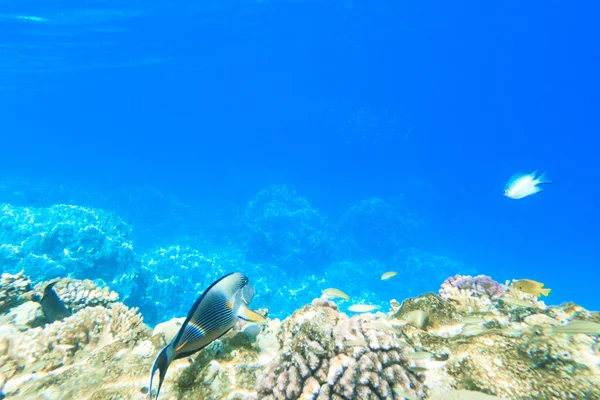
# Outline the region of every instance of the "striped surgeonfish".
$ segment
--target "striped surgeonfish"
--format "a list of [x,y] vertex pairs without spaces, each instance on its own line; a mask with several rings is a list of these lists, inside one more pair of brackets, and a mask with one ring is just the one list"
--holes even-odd
[[196,301],[190,310],[186,319],[172,341],[159,352],[152,366],[149,393],[152,399],[152,381],[157,369],[159,373],[159,382],[156,394],[157,399],[169,365],[172,361],[192,355],[223,335],[233,328],[238,318],[256,322],[266,322],[265,318],[257,313],[249,309],[248,306],[254,295],[254,290],[247,277],[243,273],[235,272],[222,277],[212,284]]

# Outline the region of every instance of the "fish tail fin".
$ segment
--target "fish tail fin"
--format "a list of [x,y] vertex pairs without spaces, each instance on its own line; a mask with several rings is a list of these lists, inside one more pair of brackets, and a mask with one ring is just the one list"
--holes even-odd
[[550,294],[551,290],[550,288],[543,288],[545,289],[540,289],[540,293],[545,296],[548,296]]
[[265,317],[251,310],[247,307],[243,305],[242,304],[239,308],[238,313],[238,317],[244,320],[259,323],[266,323],[267,321]]
[[547,178],[547,174],[545,170],[537,179],[537,184],[550,184],[553,182]]
[[153,378],[157,369],[159,372],[159,380],[158,387],[156,391],[156,399],[158,399],[159,393],[166,374],[166,372],[170,363],[168,352],[169,344],[160,351],[155,360],[152,367],[151,373],[150,384],[148,392],[150,399],[152,399],[152,388]]

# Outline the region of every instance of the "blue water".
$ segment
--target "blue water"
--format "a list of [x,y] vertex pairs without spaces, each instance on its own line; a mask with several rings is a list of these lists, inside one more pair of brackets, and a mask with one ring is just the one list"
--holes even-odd
[[[255,266],[272,263],[300,285],[299,277],[313,275],[334,286],[382,301],[413,294],[405,288],[436,291],[443,279],[431,271],[445,262],[435,261],[419,270],[401,260],[408,247],[448,261],[439,276],[468,271],[489,275],[499,281],[525,277],[545,282],[553,291],[547,303],[575,302],[599,310],[598,281],[600,274],[600,164],[600,46],[599,3],[544,0],[479,2],[360,0],[161,1],[56,1],[5,1],[0,4],[0,39],[1,203],[43,207],[64,202],[114,210],[133,228],[136,255],[178,242],[207,252],[240,252],[238,268],[277,291],[282,281]],[[280,226],[264,225],[286,237],[288,230],[300,242],[263,247],[240,232],[239,223],[254,195],[273,184],[289,186],[323,217],[328,251],[296,261],[285,252],[309,246],[304,224],[317,231],[311,219],[283,219]],[[501,196],[506,182],[515,172],[527,172],[545,169],[554,183],[541,193],[517,201]],[[387,210],[352,222],[351,240],[362,240],[362,248],[348,250],[340,225],[348,209],[372,197],[384,200]],[[377,277],[384,270],[403,270],[384,288]],[[260,306],[283,310],[280,300],[257,299]],[[185,272],[177,269],[163,271],[166,277]],[[305,299],[321,294],[314,282],[314,289]],[[285,312],[304,304],[286,304]]]

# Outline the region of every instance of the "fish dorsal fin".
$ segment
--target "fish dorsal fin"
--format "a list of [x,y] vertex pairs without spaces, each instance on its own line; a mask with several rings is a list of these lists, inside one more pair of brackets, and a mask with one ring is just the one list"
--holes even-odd
[[263,316],[252,310],[247,307],[247,306],[243,304],[239,306],[238,313],[238,317],[247,321],[250,321],[258,323],[265,323],[268,321]]

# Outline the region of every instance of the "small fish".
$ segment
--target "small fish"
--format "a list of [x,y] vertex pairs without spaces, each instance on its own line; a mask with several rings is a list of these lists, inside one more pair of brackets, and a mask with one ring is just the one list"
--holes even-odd
[[390,301],[390,308],[392,313],[395,314],[401,307],[401,305],[397,300],[393,299],[391,300]]
[[413,310],[404,315],[404,319],[408,324],[420,329],[424,330],[429,324],[429,315],[427,312],[420,310]]
[[235,272],[223,277],[213,283],[194,303],[179,331],[172,341],[159,352],[152,366],[149,390],[151,396],[152,381],[157,369],[159,373],[159,382],[156,394],[157,399],[169,365],[172,361],[190,356],[225,334],[235,326],[238,318],[251,321],[264,323],[266,321],[264,317],[249,309],[248,306],[254,296],[254,290],[247,277],[243,273]]
[[368,323],[367,321],[367,326],[374,329],[381,330],[388,330],[393,328],[389,325],[383,322],[377,321],[369,321]]
[[43,313],[48,321],[51,322],[63,319],[70,316],[71,314],[70,310],[66,307],[64,303],[58,296],[56,292],[52,287],[59,281],[55,281],[46,285],[44,289],[44,293],[42,298],[40,301]]
[[403,389],[398,387],[394,387],[393,390],[393,392],[407,400],[418,400],[418,397],[414,396]]
[[391,271],[387,272],[386,272],[381,276],[381,280],[387,280],[397,275],[397,272]]
[[539,306],[529,301],[519,299],[517,298],[504,296],[500,298],[503,302],[509,305],[514,307],[529,308],[539,308]]
[[328,297],[333,298],[339,298],[347,300],[351,299],[350,298],[350,296],[338,289],[334,288],[327,288],[322,291],[323,294]]
[[469,324],[471,325],[466,325],[462,327],[461,331],[461,335],[466,337],[477,336],[486,333],[486,329],[480,325],[476,324],[476,325]]
[[514,199],[520,199],[542,191],[543,189],[536,185],[545,184],[553,183],[547,179],[544,172],[539,177],[535,178],[538,172],[537,169],[528,174],[518,173],[512,176],[505,186],[504,192],[504,196]]
[[75,346],[74,345],[62,344],[56,344],[58,345],[54,345],[53,348],[60,351],[67,352],[75,348]]
[[479,315],[470,315],[463,318],[462,321],[465,324],[481,324],[486,322],[489,320]]
[[357,304],[349,307],[348,308],[349,311],[354,312],[360,313],[373,311],[378,309],[381,307],[376,305],[361,304]]
[[523,279],[515,282],[513,284],[514,287],[526,293],[534,295],[538,297],[542,295],[548,296],[552,290],[548,288],[544,288],[544,283],[539,282],[532,280],[527,279]]
[[572,320],[568,325],[551,327],[550,329],[552,333],[572,334],[576,334],[581,333],[589,335],[600,335],[600,324],[592,321],[576,320]]
[[363,339],[354,339],[352,340],[347,340],[343,341],[343,344],[346,346],[364,346],[366,345],[366,341]]
[[429,370],[425,367],[421,366],[409,366],[408,369],[413,372],[418,373],[422,373],[427,371]]
[[408,321],[404,320],[393,320],[393,319],[389,321],[391,325],[391,326],[396,327],[402,327],[408,325]]
[[418,351],[420,352],[411,353],[406,355],[406,358],[414,360],[419,360],[430,359],[434,357],[432,353],[424,351]]

